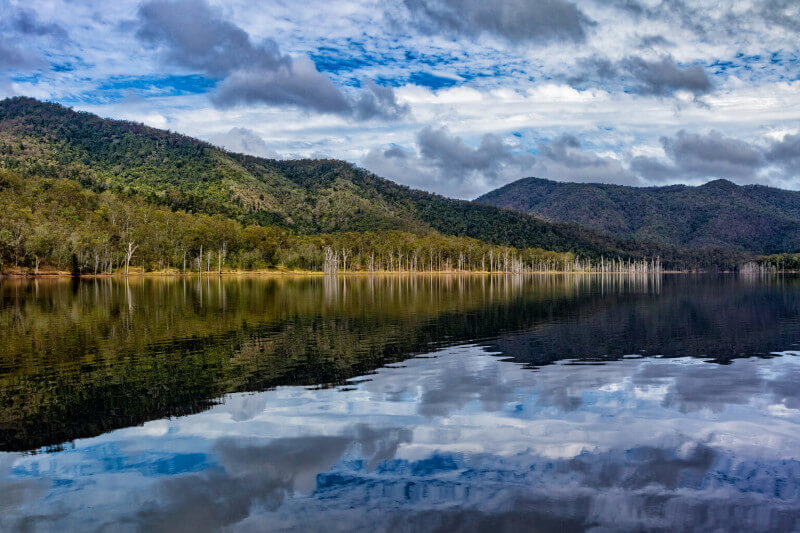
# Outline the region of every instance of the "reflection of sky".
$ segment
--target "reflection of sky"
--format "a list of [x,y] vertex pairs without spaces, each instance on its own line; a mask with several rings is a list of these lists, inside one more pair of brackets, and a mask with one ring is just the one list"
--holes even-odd
[[155,421],[76,442],[72,449],[41,455],[0,454],[0,530],[124,530],[173,531],[295,529],[460,530],[533,528],[571,530],[610,528],[796,530],[800,525],[800,359],[793,353],[770,359],[742,359],[723,366],[692,359],[628,359],[602,365],[560,363],[532,370],[489,356],[478,347],[464,346],[385,368],[342,389],[279,388],[265,393],[232,395],[209,411],[176,419]]

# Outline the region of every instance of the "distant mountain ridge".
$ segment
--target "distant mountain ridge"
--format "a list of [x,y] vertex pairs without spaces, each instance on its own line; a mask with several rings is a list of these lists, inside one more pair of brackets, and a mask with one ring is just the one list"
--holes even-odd
[[606,184],[558,182],[537,178],[524,178],[476,198],[477,202],[513,209],[553,222],[571,222],[625,239],[641,239],[689,249],[721,248],[759,254],[768,254],[800,251],[800,192],[755,185],[740,186],[726,180],[715,180],[700,186],[677,185],[645,188]]

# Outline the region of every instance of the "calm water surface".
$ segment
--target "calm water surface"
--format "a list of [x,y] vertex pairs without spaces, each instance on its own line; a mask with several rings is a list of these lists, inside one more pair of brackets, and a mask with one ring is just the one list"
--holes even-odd
[[567,276],[484,276],[305,278],[279,279],[253,278],[2,281],[0,317],[0,531],[520,531],[678,531],[800,531],[800,278],[712,276]]

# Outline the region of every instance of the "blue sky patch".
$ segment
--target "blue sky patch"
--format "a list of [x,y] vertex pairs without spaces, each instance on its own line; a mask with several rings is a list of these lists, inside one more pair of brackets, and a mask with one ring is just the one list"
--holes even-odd
[[217,84],[217,80],[198,75],[172,75],[161,77],[131,77],[123,76],[110,78],[97,87],[97,91],[131,91],[141,93],[159,92],[171,96],[206,93],[211,90]]
[[413,84],[430,88],[434,90],[444,88],[451,87],[457,84],[459,80],[435,75],[428,72],[414,72],[409,77],[409,82]]

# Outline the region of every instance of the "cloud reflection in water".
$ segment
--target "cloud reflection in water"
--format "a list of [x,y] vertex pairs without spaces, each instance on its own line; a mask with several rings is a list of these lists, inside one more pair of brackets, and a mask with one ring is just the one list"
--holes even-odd
[[493,356],[479,346],[463,346],[383,369],[345,390],[286,387],[255,394],[233,394],[207,412],[149,423],[76,442],[74,449],[43,455],[2,454],[0,483],[4,496],[0,530],[230,531],[297,530],[484,530],[488,528],[541,530],[674,529],[796,530],[800,525],[800,410],[800,360],[791,353],[770,359],[750,358],[719,366],[694,359],[633,359],[598,365],[559,363],[531,370]]

